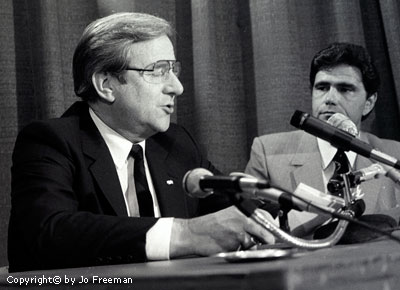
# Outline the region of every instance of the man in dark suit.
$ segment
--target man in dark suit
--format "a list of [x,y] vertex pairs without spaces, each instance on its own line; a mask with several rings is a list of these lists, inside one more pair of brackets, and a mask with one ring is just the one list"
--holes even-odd
[[22,130],[17,139],[13,155],[12,178],[12,207],[9,228],[9,257],[10,271],[20,271],[148,261],[191,255],[207,255],[253,246],[252,234],[270,243],[274,240],[269,233],[230,204],[227,200],[213,196],[200,200],[185,195],[181,185],[183,176],[189,170],[200,166],[218,174],[211,163],[203,157],[196,143],[186,130],[170,122],[176,96],[182,94],[183,88],[179,80],[180,64],[176,59],[171,39],[172,29],[165,20],[147,14],[131,13],[117,13],[93,22],[86,28],[74,53],[73,68],[75,92],[84,101],[75,103],[61,118],[33,123]]
[[[392,156],[400,159],[400,143],[392,140],[381,139],[369,133],[361,131],[361,121],[365,119],[373,109],[377,100],[379,81],[378,73],[365,49],[360,46],[347,43],[335,43],[315,54],[311,64],[310,83],[312,90],[312,113],[314,117],[324,120],[341,129],[348,129],[342,124],[349,124],[355,128],[352,133],[375,148]],[[273,186],[279,187],[289,192],[293,192],[300,183],[304,183],[322,192],[328,192],[327,185],[334,172],[334,157],[338,150],[326,142],[303,131],[292,131],[261,136],[254,139],[249,161],[245,172],[257,177],[268,179]],[[392,217],[397,224],[400,216],[400,199],[399,190],[391,180],[379,174],[378,178],[364,182],[360,187],[366,207],[365,214],[381,214]],[[304,237],[313,234],[314,230],[328,219],[324,216],[292,210],[288,214],[289,224],[293,235]],[[352,152],[346,152],[348,163],[353,171],[366,168],[374,162]],[[343,118],[338,118],[339,121],[332,121],[339,112]]]

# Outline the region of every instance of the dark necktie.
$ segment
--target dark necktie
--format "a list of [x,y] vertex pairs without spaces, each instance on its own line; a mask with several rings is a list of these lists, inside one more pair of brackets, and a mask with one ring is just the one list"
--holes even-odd
[[133,145],[131,150],[131,154],[134,159],[134,176],[135,186],[139,209],[140,216],[154,216],[153,202],[151,194],[149,189],[145,172],[143,155],[143,151],[141,145]]
[[327,187],[329,192],[333,195],[335,195],[343,198],[344,197],[343,192],[343,179],[340,175],[346,173],[350,170],[349,165],[347,157],[343,150],[339,149],[338,148],[337,152],[332,160],[334,162],[335,168],[334,173],[330,180],[329,179],[328,185]]

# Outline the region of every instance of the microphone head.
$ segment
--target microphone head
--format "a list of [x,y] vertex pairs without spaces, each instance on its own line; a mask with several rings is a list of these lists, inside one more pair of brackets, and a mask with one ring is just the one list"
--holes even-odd
[[291,118],[290,123],[293,126],[300,129],[301,128],[304,121],[307,118],[308,114],[298,110],[296,110]]
[[359,132],[357,126],[346,116],[340,113],[336,113],[329,117],[327,121],[327,123],[350,134],[355,137],[359,136]]
[[200,186],[200,180],[205,176],[213,176],[213,173],[206,169],[202,168],[197,168],[187,172],[184,176],[182,182],[183,189],[189,196],[197,198],[204,198],[214,193],[213,192],[212,190],[208,191],[203,190]]

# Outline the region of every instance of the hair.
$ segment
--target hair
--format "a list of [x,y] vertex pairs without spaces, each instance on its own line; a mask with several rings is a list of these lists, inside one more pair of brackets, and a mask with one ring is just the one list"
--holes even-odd
[[326,48],[318,52],[314,57],[311,63],[310,78],[309,76],[311,88],[314,85],[315,77],[317,73],[321,70],[332,68],[341,64],[346,64],[358,68],[361,72],[363,84],[367,93],[367,98],[377,92],[380,82],[379,75],[375,66],[374,65],[370,56],[364,47],[349,43],[333,43]]
[[85,29],[75,50],[73,57],[73,68],[74,90],[76,95],[87,101],[95,101],[98,97],[97,93],[92,84],[92,75],[97,72],[107,72],[113,74],[123,83],[125,82],[123,73],[129,64],[128,54],[133,43],[154,39],[163,35],[166,35],[171,38],[174,32],[169,23],[165,20],[148,14],[123,12],[125,13],[116,13],[96,20],[88,25]]

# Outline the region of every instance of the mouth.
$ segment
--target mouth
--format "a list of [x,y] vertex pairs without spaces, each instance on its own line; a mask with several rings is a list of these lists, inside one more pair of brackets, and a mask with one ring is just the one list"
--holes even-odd
[[168,114],[172,114],[174,111],[174,104],[172,103],[173,104],[169,104],[162,106],[163,110]]

